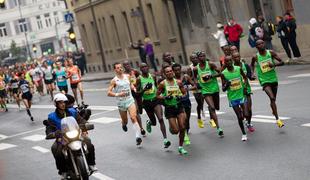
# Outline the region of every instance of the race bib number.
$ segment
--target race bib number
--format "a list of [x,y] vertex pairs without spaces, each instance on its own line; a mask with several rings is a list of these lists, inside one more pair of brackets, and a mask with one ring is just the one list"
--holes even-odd
[[51,74],[45,74],[45,79],[47,80],[51,80],[53,78]]
[[272,59],[268,59],[264,61],[262,61],[260,62],[260,66],[262,73],[265,73],[270,71],[273,69],[269,66],[269,62],[272,63],[271,60]]
[[118,99],[122,101],[128,99],[129,98],[131,94],[131,90],[129,89],[124,89],[120,92],[124,92],[125,94],[125,96],[123,97],[121,97]]
[[65,79],[63,76],[58,76],[57,79],[58,82],[62,82],[66,80]]
[[169,86],[167,89],[167,90],[168,95],[175,96],[173,97],[180,95],[180,90],[178,86]]
[[12,88],[14,89],[18,88],[18,83],[16,82],[17,83],[12,83]]
[[73,82],[74,81],[78,81],[79,79],[79,78],[78,74],[73,74],[72,77]]
[[240,78],[236,78],[231,80],[231,84],[230,89],[234,91],[237,90],[241,89],[242,87],[241,81]]
[[23,93],[25,93],[29,92],[29,88],[27,84],[22,84],[24,85],[20,85],[22,86],[20,87]]
[[149,94],[153,94],[155,90],[153,85],[152,88],[145,91],[144,94],[149,95]]
[[210,81],[212,79],[210,78],[206,80],[204,80],[204,77],[209,76],[211,76],[211,73],[205,73],[201,74],[201,75],[200,79],[202,83],[206,83]]

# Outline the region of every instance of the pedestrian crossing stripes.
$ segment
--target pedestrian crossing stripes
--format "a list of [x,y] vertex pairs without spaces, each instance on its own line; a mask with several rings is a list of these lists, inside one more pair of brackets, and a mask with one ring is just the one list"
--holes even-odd
[[[217,111],[216,112],[217,115],[225,114],[227,112]],[[205,115],[206,117],[210,117],[209,114],[209,112],[207,111],[205,111]],[[198,116],[197,113],[191,113],[191,116]]]
[[119,122],[122,120],[119,118],[105,117],[101,117],[103,118],[98,118],[90,120],[90,122],[99,123],[103,124],[107,124],[115,122]]
[[[251,120],[252,122],[267,123],[276,123],[275,117],[274,116],[260,115],[254,115]],[[290,117],[278,117],[282,120],[286,120],[291,119]]]
[[42,135],[36,134],[34,135],[29,136],[22,138],[22,139],[35,142],[44,140],[45,139],[45,135]]
[[[253,118],[261,118],[272,119],[276,118],[274,116],[260,115],[254,115]],[[291,118],[289,117],[279,116],[280,119],[283,120],[287,120]]]
[[91,175],[97,179],[102,180],[114,180],[114,179],[105,175],[101,173],[97,172],[98,173],[93,173],[93,175]]
[[0,140],[6,139],[7,137],[7,136],[0,134]]
[[310,77],[310,73],[303,73],[305,74],[300,74],[289,76],[287,77],[289,78],[293,78],[306,77]]
[[16,147],[16,145],[5,143],[0,143],[0,150],[10,149],[11,148]]
[[303,124],[300,126],[306,127],[310,127],[310,123],[305,123],[307,124]]
[[[116,106],[90,106],[88,107],[92,110],[96,110],[101,111],[99,110],[106,111],[111,111],[116,110],[119,108]],[[53,105],[32,105],[31,108],[34,109],[55,109],[55,106]],[[16,108],[14,109],[20,108],[15,104],[8,104],[7,107],[10,108]]]
[[50,152],[50,150],[39,146],[35,146],[31,148],[35,150],[36,150],[42,153],[46,153]]

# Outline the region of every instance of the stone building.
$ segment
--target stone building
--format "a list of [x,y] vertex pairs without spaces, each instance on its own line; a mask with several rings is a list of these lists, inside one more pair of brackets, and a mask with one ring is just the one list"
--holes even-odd
[[[193,50],[198,49],[206,50],[207,54],[214,60],[218,59],[222,52],[218,46],[218,42],[212,37],[211,33],[216,32],[216,23],[221,21],[224,25],[229,18],[233,18],[243,27],[245,36],[241,40],[241,52],[242,56],[250,56],[256,51],[248,45],[247,37],[248,33],[249,19],[262,13],[267,21],[275,22],[275,16],[282,15],[288,10],[297,18],[297,41],[301,49],[310,48],[309,38],[310,30],[310,19],[308,18],[310,7],[310,0],[71,0],[78,23],[84,48],[88,59],[89,70],[95,71],[105,70],[110,71],[114,62],[121,61],[129,59],[135,67],[139,61],[138,52],[130,47],[130,42],[135,42],[140,39],[142,40],[146,36],[150,36],[155,48],[156,57],[161,64],[161,56],[164,51],[170,51],[175,57],[176,61],[186,65],[187,61],[186,54],[190,54]],[[281,51],[283,50],[279,40],[276,35],[272,37],[275,49]]]
[[142,40],[148,35],[153,43],[155,54],[158,64],[161,64],[161,57],[163,52],[168,51],[174,55],[176,61],[182,63],[186,63],[182,52],[181,43],[174,10],[173,2],[169,0],[109,0],[77,1],[73,0],[72,2],[74,9],[75,15],[77,19],[85,52],[87,56],[88,69],[91,71],[99,71],[104,70],[111,71],[113,63],[129,59],[135,68],[140,61],[138,51],[131,48],[130,43]]

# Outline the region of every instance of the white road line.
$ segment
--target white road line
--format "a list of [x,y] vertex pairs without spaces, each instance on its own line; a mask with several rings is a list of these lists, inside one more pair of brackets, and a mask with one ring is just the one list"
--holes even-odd
[[[39,128],[32,130],[19,133],[9,136],[8,135],[6,139],[12,138],[26,134],[27,134],[41,130],[45,129],[45,127],[41,127],[43,128]],[[2,140],[4,139],[0,139],[0,141]]]
[[107,124],[115,122],[119,122],[122,120],[120,118],[106,117],[100,117],[102,118],[92,119],[89,121],[92,122],[105,124]]
[[305,123],[307,124],[303,124],[300,126],[306,127],[310,127],[310,123]]
[[36,134],[34,135],[33,135],[22,138],[24,140],[33,141],[34,142],[41,141],[45,139],[45,135]]
[[101,173],[97,172],[92,175],[92,176],[100,180],[114,180],[114,179]]
[[[216,112],[217,115],[225,114],[227,112],[217,111]],[[207,111],[205,111],[205,116],[208,117],[209,117],[209,112]],[[197,116],[197,113],[191,113],[192,116]]]
[[50,150],[39,146],[35,146],[31,148],[35,150],[36,150],[42,153],[46,153],[50,152]]
[[11,148],[16,147],[16,145],[5,143],[0,143],[0,150],[3,150]]
[[303,73],[305,74],[300,74],[288,76],[288,78],[292,78],[305,77],[310,77],[310,73]]
[[[102,110],[107,111],[116,110],[119,108],[116,106],[89,106],[90,109],[95,110]],[[32,105],[32,107],[30,108],[35,109],[55,109],[55,106],[53,105]],[[20,108],[15,104],[8,104],[7,107],[10,108],[16,108],[14,109]]]
[[[267,118],[265,119],[270,119],[274,120],[276,118],[274,116],[260,115],[255,115],[252,117],[256,118],[260,118],[264,119]],[[291,119],[290,117],[278,117],[282,120],[286,120]]]
[[109,89],[107,88],[95,88],[93,89],[84,89],[83,91],[87,92],[91,92],[102,91],[106,91]]
[[6,135],[0,134],[0,140],[6,139],[8,137]]
[[253,118],[252,117],[251,121],[254,122],[268,123],[276,123],[276,120],[267,119]]

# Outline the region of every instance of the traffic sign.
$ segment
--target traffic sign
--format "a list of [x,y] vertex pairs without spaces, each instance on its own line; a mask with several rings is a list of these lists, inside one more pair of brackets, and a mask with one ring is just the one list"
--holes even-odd
[[68,12],[64,15],[64,18],[66,23],[70,23],[74,21],[74,18],[72,13]]

